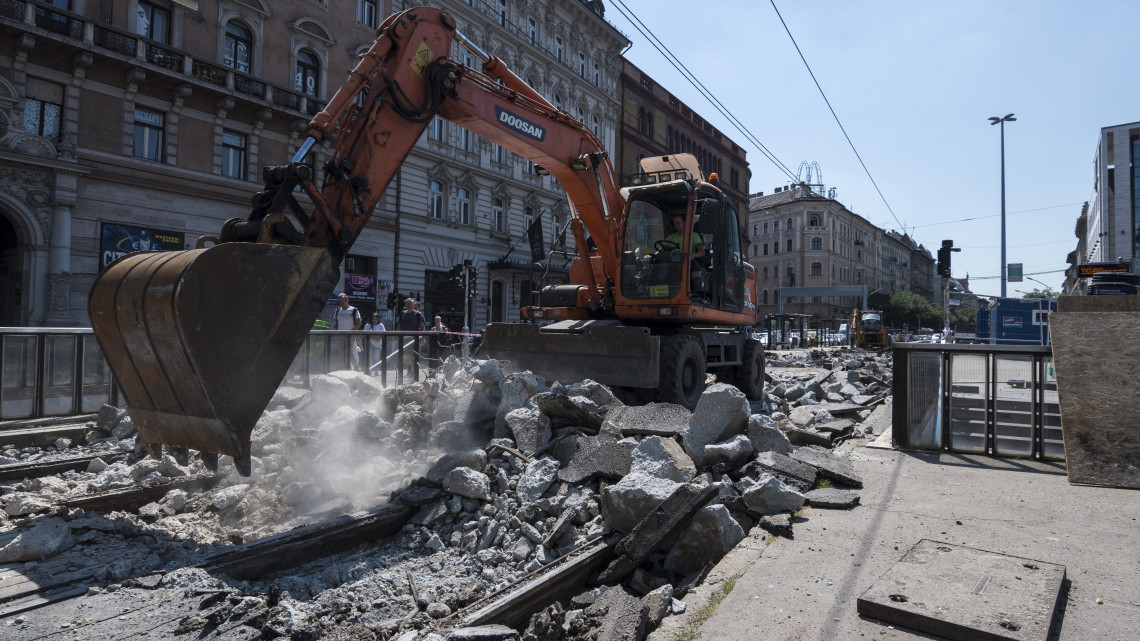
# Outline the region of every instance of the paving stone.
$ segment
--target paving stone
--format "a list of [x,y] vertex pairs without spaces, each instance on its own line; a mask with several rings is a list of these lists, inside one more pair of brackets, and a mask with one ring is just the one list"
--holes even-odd
[[791,539],[793,536],[792,515],[785,513],[780,514],[768,515],[761,518],[759,522],[759,526],[766,531],[774,535]]
[[533,456],[546,447],[551,438],[551,422],[549,418],[537,409],[521,408],[510,411],[505,417],[505,424],[512,435],[520,451],[529,456]]
[[810,465],[818,470],[819,475],[851,487],[862,488],[861,478],[847,458],[835,455],[828,451],[823,451],[807,447],[799,447],[791,454],[792,458],[805,464]]
[[680,444],[674,438],[664,438],[657,436],[648,436],[642,440],[632,452],[632,460],[631,471],[639,471],[659,478],[663,478],[682,483],[692,480],[696,472],[696,467],[692,460],[684,451]]
[[752,469],[761,473],[767,473],[777,477],[786,483],[802,491],[810,489],[814,484],[818,475],[816,468],[781,454],[773,452],[759,454],[750,465]]
[[848,418],[826,420],[816,424],[812,427],[817,431],[830,434],[833,439],[839,436],[843,436],[849,434],[853,429],[855,425],[855,421]]
[[746,463],[753,453],[753,447],[748,437],[741,433],[731,439],[722,442],[706,445],[704,452],[706,465],[723,465],[733,471]]
[[747,426],[747,434],[755,452],[760,453],[771,451],[786,455],[792,451],[792,445],[785,434],[780,430],[776,421],[769,416],[761,414],[753,414],[749,419]]
[[716,496],[718,490],[712,485],[700,485],[689,483],[678,487],[662,502],[641,519],[617,545],[614,553],[617,558],[599,575],[599,583],[610,584],[620,581],[631,571],[636,568],[665,541],[671,538],[690,522],[692,517]]
[[[664,566],[668,571],[684,574],[700,570],[705,564],[717,562],[744,538],[745,533],[739,524],[734,520],[726,506],[718,504],[704,507],[693,516],[687,528],[665,559]],[[773,482],[780,483],[774,477]]]
[[602,617],[596,634],[593,638],[597,641],[636,641],[643,638],[647,618],[646,605],[619,585],[610,587],[591,605],[586,608],[586,613]]
[[457,467],[450,472],[447,484],[447,490],[462,497],[487,501],[491,500],[490,478],[484,473],[465,467]]
[[832,445],[831,434],[814,429],[799,429],[793,428],[786,431],[786,435],[791,443],[799,446],[816,445],[830,448]]
[[564,392],[543,392],[535,395],[531,400],[535,403],[539,410],[550,419],[552,430],[568,426],[577,426],[595,430],[600,428],[605,415],[608,411],[608,407],[599,405],[586,396],[572,396]]
[[458,629],[450,632],[446,638],[447,641],[517,641],[520,637],[517,631],[505,625],[492,624]]
[[519,500],[524,503],[534,501],[541,497],[554,481],[560,468],[558,461],[551,458],[543,458],[531,462],[527,465],[526,469],[520,478],[516,487],[516,493]]
[[620,444],[612,437],[605,434],[579,438],[577,451],[567,467],[560,469],[557,479],[565,483],[578,484],[597,478],[603,478],[611,480],[620,480],[630,472],[632,460],[630,450]]
[[687,426],[681,435],[683,447],[699,468],[705,466],[704,451],[707,445],[723,441],[744,432],[750,413],[750,408],[747,398],[738,388],[722,383],[718,383],[709,387],[702,395]]
[[744,502],[752,512],[761,515],[767,515],[798,510],[803,505],[805,498],[803,494],[771,475],[765,475],[759,480],[746,487],[743,493]]
[[668,437],[678,436],[687,427],[692,414],[688,409],[681,405],[669,403],[651,403],[643,406],[624,406],[612,408],[606,415],[602,429],[611,434],[624,436],[653,435]]
[[681,484],[671,481],[654,477],[639,472],[629,474],[613,485],[606,487],[601,494],[601,511],[607,525],[618,532],[630,533],[640,521],[674,493]]
[[807,504],[816,507],[827,509],[851,509],[860,504],[860,495],[856,491],[831,488],[822,488],[807,492],[805,496]]

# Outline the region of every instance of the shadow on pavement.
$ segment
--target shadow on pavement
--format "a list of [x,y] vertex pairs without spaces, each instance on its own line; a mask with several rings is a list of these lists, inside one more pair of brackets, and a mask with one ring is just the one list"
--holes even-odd
[[1067,475],[1066,465],[1061,461],[1038,461],[1027,459],[1007,458],[955,453],[918,451],[912,450],[900,450],[905,455],[926,463],[962,467],[971,467],[979,469],[1022,472],[1056,475]]

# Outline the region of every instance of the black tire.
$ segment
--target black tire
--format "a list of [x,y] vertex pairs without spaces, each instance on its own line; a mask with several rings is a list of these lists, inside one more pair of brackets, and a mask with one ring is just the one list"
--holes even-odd
[[706,368],[704,353],[700,342],[692,336],[680,334],[667,337],[662,340],[660,367],[660,383],[657,393],[658,401],[680,404],[691,410],[695,408],[705,388]]
[[735,386],[743,392],[749,400],[755,401],[763,399],[765,360],[763,347],[757,339],[747,339],[744,344],[743,351],[742,365],[733,368]]

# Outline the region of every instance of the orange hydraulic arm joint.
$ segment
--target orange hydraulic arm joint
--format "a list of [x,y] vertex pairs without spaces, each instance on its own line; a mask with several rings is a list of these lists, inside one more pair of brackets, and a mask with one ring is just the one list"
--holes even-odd
[[[421,7],[390,16],[378,29],[378,36],[351,71],[346,82],[309,124],[308,136],[286,167],[266,168],[266,189],[255,197],[250,221],[256,222],[289,206],[301,227],[304,245],[325,248],[338,260],[343,258],[366,224],[379,200],[444,99],[444,94],[450,91],[458,66],[446,58],[456,34],[454,18],[440,10]],[[335,149],[324,165],[325,183],[318,189],[304,160],[315,145],[335,135]],[[294,185],[306,193],[313,203],[311,212],[305,212],[292,198]]]

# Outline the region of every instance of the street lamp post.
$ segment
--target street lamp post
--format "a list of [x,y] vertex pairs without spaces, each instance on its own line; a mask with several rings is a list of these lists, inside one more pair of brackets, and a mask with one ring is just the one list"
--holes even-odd
[[989,117],[991,124],[999,124],[1001,129],[1001,297],[1006,297],[1007,291],[1006,234],[1005,188],[1004,147],[1004,123],[1007,121],[1015,121],[1014,114],[1010,113],[1003,117]]
[[1048,293],[1052,293],[1054,290],[1050,286],[1039,280],[1026,276],[1024,278],[1039,284],[1045,287],[1045,291]]

